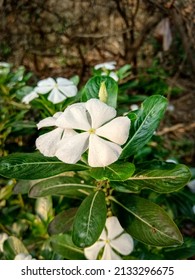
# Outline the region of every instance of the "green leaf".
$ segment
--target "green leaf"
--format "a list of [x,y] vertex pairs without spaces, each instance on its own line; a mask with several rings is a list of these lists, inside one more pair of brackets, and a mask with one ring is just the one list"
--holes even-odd
[[165,248],[163,252],[163,254],[166,260],[184,260],[189,259],[189,258],[194,256],[195,248],[195,242],[194,238],[192,238],[188,237],[184,239],[184,244],[181,246],[174,248]]
[[32,180],[36,179],[40,179],[49,177],[68,171],[75,171],[86,170],[88,167],[81,163],[75,164],[67,164],[59,160],[54,157],[46,157],[38,153],[16,153],[0,158],[0,175],[8,178],[25,179]]
[[105,82],[105,84],[108,96],[107,99],[106,103],[110,106],[116,108],[117,103],[118,85],[113,79],[107,76],[95,76],[89,80],[85,86],[84,91],[82,98],[83,101],[86,101],[92,98],[96,98],[99,99],[99,93],[100,87],[102,82]]
[[80,260],[85,259],[85,257],[83,253],[83,250],[77,247],[73,244],[71,236],[67,234],[62,235],[56,236],[51,237],[50,241],[52,247],[55,252],[61,255],[65,258],[71,260]]
[[70,230],[72,226],[75,215],[77,211],[77,208],[70,208],[58,214],[50,223],[48,227],[48,233],[51,235],[55,235],[60,233],[64,233],[70,231]]
[[135,172],[133,176],[128,179],[124,184],[113,184],[112,187],[116,190],[122,192],[138,192],[145,188],[149,188],[156,192],[161,193],[168,193],[176,191],[180,189],[185,186],[190,179],[191,175],[189,168],[187,166],[180,164],[176,164],[164,162],[156,161],[148,162],[138,165]]
[[82,248],[90,246],[97,241],[97,240],[101,234],[105,224],[107,212],[105,197],[105,194],[101,191],[97,191],[90,195],[83,201],[78,210],[74,221],[73,228],[73,236],[72,236],[74,244]]
[[131,177],[135,170],[134,164],[125,162],[127,163],[115,163],[108,166],[104,168],[92,168],[90,172],[90,176],[98,180],[102,180],[119,181],[124,181]]
[[29,254],[29,253],[26,248],[21,241],[17,238],[13,236],[10,236],[4,243],[3,248],[4,246],[4,252],[6,259],[11,260],[13,260],[17,254],[23,253],[25,254]]
[[167,99],[159,95],[154,95],[149,97],[143,102],[140,110],[138,110],[137,115],[138,113],[137,118],[131,127],[130,134],[130,139],[126,144],[124,147],[121,155],[120,158],[126,158],[132,155],[137,153],[150,139],[157,128],[159,124],[159,123],[163,116],[166,109],[167,103]]
[[134,195],[127,196],[126,194],[121,194],[115,198],[111,198],[113,202],[112,205],[113,211],[118,218],[123,228],[134,238],[148,245],[166,247],[166,246],[181,245],[183,242],[182,236],[179,230],[176,225],[162,208],[155,204],[143,198],[138,197]]
[[74,198],[76,199],[80,199],[84,198],[92,192],[95,187],[95,186],[84,183],[83,184],[79,178],[64,176],[59,176],[57,177],[56,177],[40,181],[31,188],[29,194],[30,197],[41,197],[51,195],[63,195],[66,197]]

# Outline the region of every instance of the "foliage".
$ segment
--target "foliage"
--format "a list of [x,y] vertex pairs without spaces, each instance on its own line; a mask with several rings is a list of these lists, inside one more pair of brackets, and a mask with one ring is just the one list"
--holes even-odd
[[[4,183],[8,177],[8,183],[1,190],[0,204],[4,206],[1,224],[1,229],[10,235],[4,243],[2,258],[13,259],[19,253],[29,253],[34,257],[41,259],[85,259],[84,249],[92,245],[98,240],[105,225],[107,217],[116,216],[124,230],[135,239],[135,249],[131,255],[122,258],[127,259],[146,259],[150,258],[163,259],[170,258],[169,251],[175,255],[179,252],[187,258],[192,256],[192,250],[185,250],[189,245],[194,246],[193,239],[183,239],[181,230],[184,222],[180,220],[180,214],[194,224],[194,217],[192,213],[193,199],[189,199],[190,203],[187,208],[186,202],[182,201],[183,196],[190,197],[189,191],[185,187],[191,177],[191,173],[188,167],[182,164],[164,162],[162,157],[150,159],[146,161],[140,153],[148,146],[165,113],[167,105],[167,99],[160,94],[153,94],[145,99],[137,111],[127,111],[125,114],[131,122],[131,126],[128,138],[122,149],[120,156],[114,163],[104,167],[91,167],[87,162],[87,150],[76,163],[66,163],[55,157],[46,157],[38,152],[28,153],[16,153],[0,158],[0,173]],[[62,104],[52,104],[44,96],[32,102],[31,106],[39,110],[44,110],[46,103],[49,110],[45,110],[45,116],[51,116],[59,110],[66,110],[67,106],[81,100],[82,104],[93,98],[101,100],[109,106],[118,109],[123,104],[118,96],[118,83],[108,74],[103,76],[95,71],[93,76],[81,89],[76,97],[66,101]],[[125,79],[130,70],[129,66],[118,70],[119,81]],[[18,220],[17,226],[13,227],[12,213]],[[119,84],[119,94],[125,94],[125,90]],[[40,99],[43,107],[38,106]],[[15,197],[14,199],[6,201],[10,197]],[[177,208],[180,201],[180,209]],[[30,238],[28,232],[31,231]],[[24,240],[23,244],[20,239]]]

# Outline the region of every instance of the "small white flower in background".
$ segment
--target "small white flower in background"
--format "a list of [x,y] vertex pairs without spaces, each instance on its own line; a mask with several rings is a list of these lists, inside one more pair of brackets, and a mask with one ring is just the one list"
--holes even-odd
[[112,62],[107,62],[99,64],[98,64],[94,66],[95,70],[102,69],[110,70],[114,70],[116,68],[115,64],[116,66],[116,62],[114,61],[110,61]]
[[33,259],[31,255],[30,254],[20,253],[21,254],[17,254],[14,259],[15,260],[36,260],[34,259]]
[[87,259],[93,260],[97,259],[100,252],[103,248],[103,253],[101,259],[104,260],[119,260],[122,258],[118,255],[124,255],[124,256],[128,255],[133,251],[134,245],[132,237],[129,234],[125,233],[118,220],[117,217],[114,216],[107,218],[105,228],[102,232],[100,236],[98,241],[91,246],[84,249],[84,253]]
[[167,111],[172,112],[174,112],[175,108],[175,106],[171,104],[170,103],[167,107]]
[[109,165],[118,159],[122,151],[121,145],[122,145],[127,141],[130,127],[130,119],[127,117],[116,117],[116,110],[112,107],[104,103],[97,99],[91,99],[86,102],[74,104],[66,108],[63,113],[57,113],[52,117],[46,118],[38,123],[38,128],[50,126],[57,126],[54,130],[38,137],[36,141],[36,146],[39,151],[46,156],[55,156],[62,161],[66,163],[73,164],[79,161],[83,153],[88,150],[88,162],[91,167],[103,167]]
[[195,214],[195,204],[192,208],[193,213]]
[[132,104],[130,107],[131,111],[134,111],[139,109],[139,106],[136,104]]
[[6,242],[4,241],[8,239],[8,235],[5,233],[1,233],[0,236],[0,252],[3,252],[3,243]]
[[0,68],[10,68],[10,64],[5,62],[0,62]]
[[39,94],[45,94],[49,93],[48,98],[48,100],[55,104],[59,103],[63,101],[67,98],[74,97],[77,93],[77,88],[72,81],[65,78],[58,77],[55,81],[53,78],[49,78],[39,81],[33,91],[27,95],[21,101],[27,104],[34,99],[38,97]]
[[102,69],[103,72],[100,74],[103,76],[108,76],[112,78],[116,81],[120,80],[119,79],[117,75],[114,71],[110,71],[113,70],[117,67],[115,67],[116,63],[115,61],[110,61],[112,62],[109,62],[98,64],[94,67],[95,70]]

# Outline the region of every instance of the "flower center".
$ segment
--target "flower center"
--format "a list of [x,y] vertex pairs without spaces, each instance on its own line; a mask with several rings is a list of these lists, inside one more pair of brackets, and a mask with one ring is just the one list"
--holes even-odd
[[90,128],[88,132],[91,134],[95,134],[95,130],[96,131],[94,128]]
[[59,84],[55,83],[54,88],[57,88],[58,90],[58,85]]

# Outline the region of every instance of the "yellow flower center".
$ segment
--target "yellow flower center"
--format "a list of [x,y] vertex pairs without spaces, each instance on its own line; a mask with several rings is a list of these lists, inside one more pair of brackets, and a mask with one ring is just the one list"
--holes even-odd
[[95,132],[96,130],[92,128],[91,129],[90,128],[88,132],[91,134],[95,134]]

